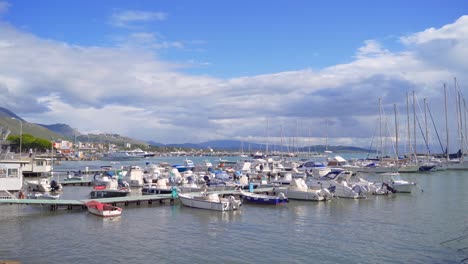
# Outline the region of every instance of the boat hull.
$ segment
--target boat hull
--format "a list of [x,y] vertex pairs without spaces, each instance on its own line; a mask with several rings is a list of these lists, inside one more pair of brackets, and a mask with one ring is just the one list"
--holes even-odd
[[128,195],[129,193],[128,191],[118,190],[108,190],[105,189],[101,190],[95,190],[91,191],[90,196],[92,199],[95,198],[107,198],[120,197],[124,197]]
[[237,206],[232,203],[227,199],[223,199],[222,197],[220,201],[214,201],[197,199],[192,196],[187,195],[179,194],[179,198],[182,204],[185,206],[196,208],[211,210],[220,211],[226,211],[237,210],[239,206]]
[[100,203],[95,201],[93,201],[86,203],[86,205],[89,213],[102,217],[111,217],[120,216],[122,211],[122,209],[118,207],[107,204]]
[[281,198],[278,196],[263,195],[241,192],[241,197],[246,201],[250,203],[260,204],[267,205],[276,205],[288,203],[288,198],[284,197],[285,198]]

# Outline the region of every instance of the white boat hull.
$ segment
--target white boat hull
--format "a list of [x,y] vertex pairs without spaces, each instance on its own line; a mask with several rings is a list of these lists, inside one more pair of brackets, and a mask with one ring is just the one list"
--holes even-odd
[[121,211],[117,210],[107,210],[101,211],[94,208],[88,208],[88,212],[90,212],[92,214],[103,217],[108,217],[119,216],[121,215]]
[[411,193],[415,185],[411,183],[393,183],[391,186],[392,188],[396,190],[397,193]]
[[189,207],[204,209],[220,211],[228,211],[235,210],[239,209],[240,201],[238,205],[229,200],[231,199],[222,198],[221,197],[219,201],[215,201],[198,199],[194,196],[179,194],[179,198],[182,204]]
[[300,200],[319,201],[328,200],[329,198],[320,194],[320,190],[310,190],[310,189],[306,191],[296,190],[291,190],[288,188],[283,188],[279,187],[281,188],[276,188],[274,189],[274,193],[276,193],[283,192],[289,199]]

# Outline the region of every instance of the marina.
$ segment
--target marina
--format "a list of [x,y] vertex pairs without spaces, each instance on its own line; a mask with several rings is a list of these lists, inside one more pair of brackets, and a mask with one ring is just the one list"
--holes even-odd
[[[307,262],[311,257],[325,263],[345,262],[350,263],[403,262],[455,263],[468,256],[461,248],[468,246],[468,241],[459,240],[441,245],[440,242],[458,237],[464,233],[467,226],[464,212],[456,209],[458,205],[468,204],[468,198],[464,193],[464,186],[468,186],[468,172],[448,171],[402,174],[402,178],[418,184],[421,189],[415,189],[410,193],[399,193],[384,195],[369,195],[363,199],[346,199],[334,197],[327,201],[312,202],[291,199],[280,206],[274,206],[243,202],[238,210],[220,212],[184,206],[173,194],[142,195],[134,187],[130,196],[110,198],[94,199],[99,202],[122,208],[120,216],[99,218],[86,211],[86,203],[92,200],[89,196],[92,175],[85,176],[82,182],[71,181],[69,185],[65,185],[60,200],[14,199],[0,201],[1,221],[0,231],[11,237],[10,241],[22,241],[17,247],[5,246],[1,258],[20,260],[26,264],[37,258],[53,263],[71,262],[81,258],[84,262],[109,261],[108,257],[84,257],[83,252],[91,250],[85,244],[77,246],[83,240],[92,240],[105,248],[119,248],[119,240],[124,241],[130,250],[137,250],[138,254],[113,253],[109,258],[113,261],[141,262],[142,258],[151,258],[152,254],[159,254],[159,262],[197,262],[216,255],[201,253],[189,245],[199,243],[215,248],[224,255],[223,260],[235,263],[251,263],[259,252],[265,262],[291,261],[283,256],[293,255],[296,262]],[[64,229],[62,246],[74,246],[76,250],[56,260],[47,257],[59,246],[53,237],[44,236],[44,232],[51,232],[57,228]],[[40,225],[41,229],[33,233],[43,237],[42,242],[51,245],[42,251],[24,249],[34,246],[32,233],[25,231]],[[64,171],[82,168],[83,162],[69,161],[59,165]],[[240,197],[240,190],[232,189],[212,192],[225,197]],[[277,244],[273,241],[285,241],[290,245],[279,253],[269,250]],[[273,187],[264,188],[256,187],[253,191],[260,194],[272,194]],[[219,243],[242,249],[243,255],[234,254],[229,248],[219,247]],[[142,162],[129,161],[118,166],[136,165],[143,166]],[[173,248],[183,248],[178,254],[163,254]],[[68,225],[81,226],[78,233],[67,228]],[[112,230],[114,241],[106,240],[108,230]],[[163,158],[150,158],[151,163],[160,163]],[[177,164],[176,158],[164,158],[167,162]],[[183,237],[184,242],[174,241],[169,237]],[[195,164],[203,162],[202,157],[193,159]],[[157,236],[156,240],[147,236],[148,231]],[[66,175],[56,178],[61,184]],[[254,236],[253,240],[241,239]],[[302,243],[307,243],[310,247],[304,247]],[[97,165],[106,163],[94,161]],[[339,251],[331,249],[340,247]]]

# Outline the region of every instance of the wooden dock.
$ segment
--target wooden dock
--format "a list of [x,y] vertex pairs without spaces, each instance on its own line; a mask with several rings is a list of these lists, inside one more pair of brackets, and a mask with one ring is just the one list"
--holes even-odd
[[[30,205],[47,206],[53,211],[57,210],[61,208],[66,208],[67,210],[71,210],[75,208],[86,209],[85,203],[92,200],[101,202],[111,204],[115,206],[121,204],[127,206],[131,204],[141,205],[141,203],[146,203],[150,205],[154,202],[158,202],[162,204],[166,201],[170,201],[170,204],[174,204],[174,200],[178,199],[171,194],[159,194],[157,195],[151,195],[131,196],[108,198],[93,199],[73,200],[64,200],[56,199],[58,200],[35,199],[0,199],[0,204],[7,204]],[[225,191],[219,191],[207,192],[210,193],[216,193],[222,195],[238,195],[241,193],[237,190],[227,190]],[[258,188],[253,191],[259,193],[271,192],[273,188]]]

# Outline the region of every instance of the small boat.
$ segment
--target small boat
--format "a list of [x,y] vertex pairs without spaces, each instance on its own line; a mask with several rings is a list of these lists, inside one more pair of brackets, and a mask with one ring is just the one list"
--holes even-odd
[[103,186],[97,186],[90,192],[90,196],[93,200],[93,198],[106,198],[119,197],[123,197],[127,196],[130,192],[130,189],[126,188],[114,189],[110,189],[106,188]]
[[40,192],[60,191],[62,188],[61,184],[60,184],[55,180],[51,180],[50,182],[49,178],[39,178],[41,179],[37,180],[26,181],[29,191]]
[[69,172],[70,173],[68,173],[66,178],[64,178],[64,181],[82,181],[84,180],[84,176],[82,174],[76,173],[73,174]]
[[272,196],[272,195],[259,194],[248,192],[247,192],[240,190],[240,194],[242,198],[246,201],[253,203],[262,204],[274,205],[283,204],[288,202],[288,198],[281,192],[277,195]]
[[109,204],[101,203],[97,201],[91,201],[84,204],[87,206],[88,212],[89,212],[95,215],[105,217],[120,216],[122,211],[123,210],[119,207],[113,206]]
[[27,195],[27,199],[31,199],[48,200],[56,200],[60,198],[60,195],[58,194],[43,193],[33,192],[34,193],[30,193]]
[[399,173],[385,173],[381,175],[382,177],[382,183],[386,185],[387,186],[391,187],[392,192],[403,193],[411,193],[414,188],[417,187],[415,183],[404,180],[401,178]]
[[241,201],[236,199],[233,195],[228,198],[220,198],[218,194],[213,193],[209,194],[205,192],[200,193],[202,194],[178,194],[180,200],[183,205],[190,207],[205,209],[220,211],[225,211],[238,210],[241,205]]

